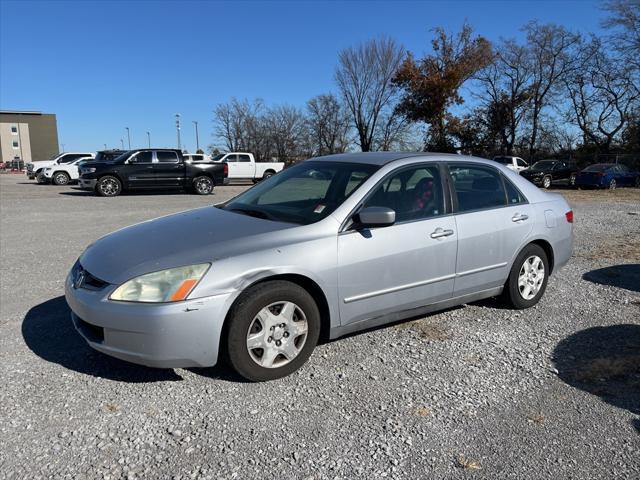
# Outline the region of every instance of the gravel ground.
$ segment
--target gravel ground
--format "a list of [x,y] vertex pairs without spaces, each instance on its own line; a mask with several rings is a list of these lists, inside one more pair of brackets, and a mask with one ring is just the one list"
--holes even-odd
[[95,239],[115,229],[150,218],[222,200],[240,191],[245,186],[218,187],[212,197],[177,194],[123,196],[115,199],[98,199],[67,187],[37,186],[18,175],[1,175],[0,180],[1,234],[0,339],[0,478],[279,478],[283,479],[366,478],[639,478],[640,470],[640,191],[567,192],[576,214],[576,252],[570,264],[551,278],[545,297],[534,309],[518,312],[502,308],[496,301],[486,301],[352,336],[319,346],[306,366],[289,378],[262,384],[242,383],[226,369],[155,370],[124,363],[90,350],[73,330],[62,293],[64,276],[81,251]]

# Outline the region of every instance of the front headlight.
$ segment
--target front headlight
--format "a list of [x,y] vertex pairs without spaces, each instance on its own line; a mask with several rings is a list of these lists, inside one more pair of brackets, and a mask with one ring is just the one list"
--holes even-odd
[[87,167],[85,168],[81,168],[81,173],[84,174],[94,173],[96,170],[96,168],[92,167]]
[[170,269],[146,274],[129,280],[116,289],[109,298],[113,300],[121,301],[155,303],[183,301],[191,292],[211,265],[207,263]]

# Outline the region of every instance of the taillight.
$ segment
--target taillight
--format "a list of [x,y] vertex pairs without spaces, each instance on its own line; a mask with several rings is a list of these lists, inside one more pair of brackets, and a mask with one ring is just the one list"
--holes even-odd
[[224,166],[223,171],[224,177],[228,177],[228,164],[226,163],[224,163]]
[[598,177],[602,177],[606,176],[606,173],[602,172],[598,172],[597,175]]
[[569,223],[573,223],[574,217],[573,211],[571,210],[565,213],[566,221]]

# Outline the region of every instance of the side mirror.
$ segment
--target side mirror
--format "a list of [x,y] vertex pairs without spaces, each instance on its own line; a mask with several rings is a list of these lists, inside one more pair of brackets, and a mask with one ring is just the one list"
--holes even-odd
[[374,206],[370,207],[367,207],[363,209],[354,216],[356,227],[365,228],[390,226],[394,224],[396,219],[396,212],[388,207],[379,207]]

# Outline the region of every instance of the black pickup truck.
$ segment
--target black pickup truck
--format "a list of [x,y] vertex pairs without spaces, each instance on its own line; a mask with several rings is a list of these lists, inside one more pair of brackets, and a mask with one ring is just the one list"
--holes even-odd
[[520,175],[533,183],[546,189],[550,188],[554,183],[563,183],[572,187],[575,186],[576,178],[579,171],[574,163],[567,161],[566,160],[542,160],[537,162],[527,169],[520,171]]
[[116,196],[125,191],[137,189],[151,189],[155,190],[174,189],[181,189],[191,191],[201,195],[211,194],[215,185],[222,185],[228,174],[228,167],[226,163],[219,163],[207,162],[197,163],[185,162],[180,150],[174,149],[161,149],[153,148],[132,150],[124,153],[111,161],[101,162],[90,161],[84,162],[80,168],[79,187],[86,190],[92,190],[98,195],[108,197]]

